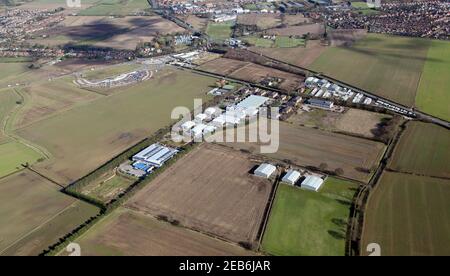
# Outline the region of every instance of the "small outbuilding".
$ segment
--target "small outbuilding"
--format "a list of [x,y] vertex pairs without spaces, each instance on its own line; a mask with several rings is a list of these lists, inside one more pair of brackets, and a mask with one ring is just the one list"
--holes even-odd
[[276,167],[272,165],[267,163],[263,163],[254,171],[254,175],[262,177],[268,178],[276,171]]
[[309,175],[305,177],[301,184],[301,188],[303,189],[315,191],[317,192],[322,185],[324,181],[323,179],[317,176],[311,175]]
[[197,123],[201,123],[209,117],[206,114],[202,113],[198,114],[195,117],[195,122]]
[[284,177],[282,179],[283,182],[293,185],[295,185],[298,180],[301,176],[300,172],[299,172],[295,170],[288,170],[288,171]]
[[184,123],[181,126],[181,127],[183,130],[184,131],[188,131],[194,127],[196,125],[195,122],[191,121],[188,121]]

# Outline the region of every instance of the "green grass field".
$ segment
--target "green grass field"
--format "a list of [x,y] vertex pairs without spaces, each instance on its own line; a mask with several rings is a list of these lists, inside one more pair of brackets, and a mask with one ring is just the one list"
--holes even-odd
[[98,214],[99,210],[97,207],[81,201],[75,201],[74,203],[59,213],[46,223],[38,227],[32,232],[25,236],[19,241],[11,246],[6,250],[3,251],[0,255],[9,256],[13,256],[17,255],[24,256],[32,256],[40,254],[51,245],[55,244],[59,239],[76,228],[88,219]]
[[81,88],[73,83],[73,76],[66,76],[41,84],[37,84],[30,86],[25,89],[18,90],[25,99],[24,104],[16,115],[12,124],[12,128],[20,128],[46,118],[71,109],[77,106],[84,105],[102,96],[100,95]]
[[0,145],[0,177],[10,174],[14,172],[23,168],[21,164],[29,163],[30,165],[36,163],[42,156],[38,153],[32,149],[22,144],[17,142],[12,141]]
[[123,16],[132,14],[146,10],[151,8],[151,7],[147,0],[101,0],[96,2],[93,6],[79,12],[78,15],[87,16],[101,16],[105,15],[106,16],[110,15]]
[[9,89],[2,89],[4,90],[0,90],[0,144],[4,143],[6,138],[4,136],[4,127],[5,121],[12,110],[16,107],[17,103],[17,102],[21,100],[20,98],[13,90]]
[[[77,200],[64,194],[59,191],[59,187],[30,171],[24,171],[7,177],[0,180],[0,255],[8,252],[12,254],[25,254],[32,253],[37,254],[55,242],[74,228],[98,212],[98,209],[86,204],[78,204]],[[72,207],[77,207],[78,211],[70,211]],[[63,213],[69,214],[69,216],[59,217]]]
[[9,77],[13,77],[19,74],[21,74],[31,69],[28,68],[29,63],[25,62],[12,62],[9,60],[10,61],[0,62],[1,71],[0,69],[0,79],[6,81]]
[[356,11],[365,15],[380,13],[379,12],[378,10],[369,8],[366,2],[352,2],[351,5],[354,8],[358,10]]
[[269,221],[263,240],[262,245],[263,251],[275,255],[345,255],[345,243],[347,223],[351,201],[358,187],[356,183],[341,180],[329,177],[325,182],[319,192],[308,191],[292,186],[281,184],[278,189],[273,207],[272,208]]
[[102,79],[110,77],[114,77],[121,74],[126,73],[142,68],[142,65],[131,63],[129,64],[123,64],[111,66],[105,67],[107,68],[103,68],[92,70],[85,70],[82,74],[83,77],[89,79]]
[[446,120],[450,120],[450,108],[449,104],[450,100],[450,50],[450,42],[433,40],[431,45],[420,81],[416,98],[416,106],[421,110],[432,115],[442,118]]
[[407,127],[400,140],[398,145],[395,150],[393,157],[388,165],[390,169],[406,172],[432,176],[450,177],[450,132],[444,128],[432,124],[428,124],[420,122],[409,122]]
[[223,41],[231,37],[232,33],[234,24],[233,22],[215,23],[210,22],[207,27],[206,32],[206,34],[210,36],[213,40],[218,41]]
[[275,41],[275,47],[282,48],[292,48],[302,46],[306,45],[305,44],[305,40],[303,39],[278,36]]
[[101,97],[95,100],[42,120],[19,130],[17,134],[32,142],[45,148],[52,154],[53,158],[40,164],[37,168],[62,183],[68,183],[82,176],[96,168],[111,158],[142,139],[151,135],[157,130],[170,124],[172,109],[178,106],[185,106],[192,110],[194,98],[210,98],[205,94],[215,82],[215,79],[176,69],[166,69],[160,71],[150,80],[125,88],[107,97]]
[[450,181],[395,173],[384,173],[377,186],[370,197],[366,211],[362,242],[362,251],[364,256],[367,243],[378,243],[381,247],[381,255],[450,255],[450,200]]
[[292,48],[302,46],[306,45],[305,44],[305,40],[303,39],[292,38],[283,36],[278,36],[274,41],[270,39],[260,38],[261,37],[249,36],[251,37],[246,37],[242,39],[247,42],[256,47],[269,48],[273,47],[276,48]]
[[131,185],[133,182],[132,180],[116,175],[111,178],[109,178],[92,183],[82,188],[82,193],[86,195],[101,201],[107,203],[113,199],[119,194]]
[[273,40],[269,39],[262,38],[253,36],[249,36],[244,38],[243,37],[243,41],[248,42],[248,43],[257,47],[269,48],[273,46],[274,42]]
[[324,73],[338,79],[379,95],[409,106],[413,106],[415,101],[416,93],[420,78],[427,56],[428,49],[431,44],[431,40],[416,38],[409,38],[375,34],[369,34],[367,37],[357,42],[352,47],[333,47],[329,48],[312,64],[311,69]]

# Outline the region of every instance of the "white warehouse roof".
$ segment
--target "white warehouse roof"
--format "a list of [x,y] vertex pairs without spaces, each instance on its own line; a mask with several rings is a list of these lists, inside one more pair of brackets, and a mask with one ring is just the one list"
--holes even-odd
[[254,173],[255,175],[263,177],[268,178],[275,172],[276,168],[276,167],[272,165],[267,163],[263,163],[256,169]]
[[202,135],[204,129],[207,128],[207,125],[203,124],[198,124],[193,128],[192,128],[191,132],[194,136],[198,136]]
[[306,176],[306,177],[301,184],[301,188],[309,190],[318,191],[320,187],[321,187],[323,183],[323,179],[317,176],[310,175]]
[[258,108],[264,104],[269,98],[261,96],[255,95],[251,95],[245,99],[237,104],[236,106],[239,108],[246,109],[254,109]]
[[209,116],[211,116],[215,114],[218,110],[218,109],[214,107],[210,107],[208,108],[203,112]]
[[191,121],[188,121],[184,123],[181,126],[182,129],[184,130],[188,130],[194,127],[195,126],[195,122]]
[[301,176],[300,172],[293,170],[289,170],[286,174],[282,179],[282,181],[290,184],[294,185],[300,177]]
[[151,165],[159,167],[163,165],[165,161],[166,161],[176,154],[178,151],[175,149],[167,147],[157,143],[155,143],[148,147],[143,150],[137,154],[132,157],[133,161],[141,161]]
[[206,119],[207,119],[208,116],[206,114],[202,113],[199,113],[201,114],[197,114],[195,117],[195,120],[200,121],[200,122]]

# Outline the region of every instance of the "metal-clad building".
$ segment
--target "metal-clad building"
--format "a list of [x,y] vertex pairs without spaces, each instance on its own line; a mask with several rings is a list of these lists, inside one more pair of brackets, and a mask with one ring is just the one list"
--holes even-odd
[[272,165],[267,163],[262,163],[254,172],[254,174],[257,176],[268,178],[276,171],[276,167]]
[[322,185],[324,181],[322,178],[321,178],[317,176],[309,175],[305,177],[301,184],[301,188],[314,191],[318,191],[319,189]]
[[282,179],[283,182],[288,183],[292,185],[295,185],[296,181],[297,182],[301,175],[300,172],[293,170],[288,170],[288,171],[284,177]]
[[[310,99],[309,101],[308,99],[308,104],[314,107],[317,107],[326,109],[330,109],[334,106],[333,102],[329,101],[314,99]],[[316,96],[319,96],[317,93]]]
[[133,161],[140,161],[156,167],[161,167],[164,163],[165,162],[174,156],[178,151],[178,150],[161,145],[162,144],[155,143],[148,147],[143,150],[137,154],[132,157]]

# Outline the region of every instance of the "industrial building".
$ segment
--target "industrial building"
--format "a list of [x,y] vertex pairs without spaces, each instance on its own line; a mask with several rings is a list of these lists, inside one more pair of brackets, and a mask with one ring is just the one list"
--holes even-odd
[[289,183],[287,184],[295,185],[298,180],[301,176],[300,172],[299,172],[295,170],[288,170],[288,171],[284,177],[282,178],[282,182]]
[[191,130],[191,135],[192,133],[193,137],[201,137],[203,134],[204,129],[208,128],[207,127],[207,125],[203,124],[199,123],[201,124],[196,124]]
[[161,167],[164,163],[175,155],[178,151],[178,150],[171,148],[165,146],[157,143],[155,143],[140,152],[132,157],[132,160],[136,162],[133,166],[137,165],[138,167],[142,167],[144,163],[150,167]]
[[317,192],[322,185],[324,181],[323,179],[317,176],[311,175],[309,175],[305,177],[301,184],[301,188],[303,189],[315,191]]
[[197,123],[201,123],[208,118],[208,115],[207,115],[203,113],[199,113],[201,114],[197,114],[194,119],[195,122]]
[[276,167],[272,165],[267,163],[263,163],[254,171],[254,175],[262,177],[268,178],[276,171]]
[[333,102],[329,101],[322,100],[316,99],[309,99],[307,103],[313,107],[315,107],[329,110],[333,108],[334,105]]
[[182,130],[186,132],[192,129],[196,125],[195,122],[191,121],[186,121],[188,122],[184,122],[181,126]]

